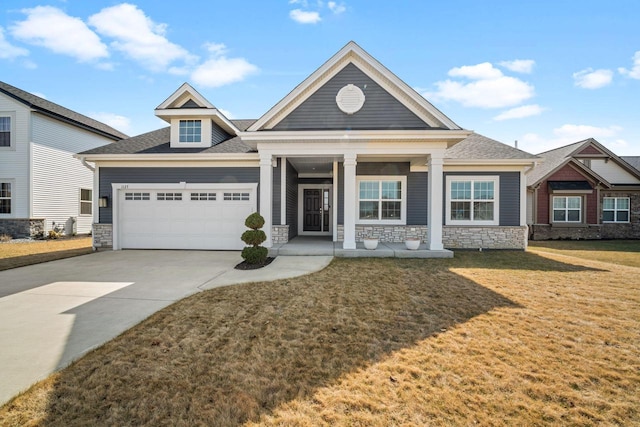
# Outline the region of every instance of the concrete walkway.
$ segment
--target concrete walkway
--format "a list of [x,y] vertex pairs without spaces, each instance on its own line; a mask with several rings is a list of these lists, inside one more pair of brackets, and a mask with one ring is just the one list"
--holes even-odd
[[318,271],[327,266],[333,257],[279,257],[267,267],[257,270],[243,271],[235,270],[234,266],[241,261],[239,252],[185,251],[108,251],[0,272],[0,404],[57,370],[61,369],[90,350],[112,339],[157,311],[191,294],[220,286],[256,281],[267,281],[298,276]]

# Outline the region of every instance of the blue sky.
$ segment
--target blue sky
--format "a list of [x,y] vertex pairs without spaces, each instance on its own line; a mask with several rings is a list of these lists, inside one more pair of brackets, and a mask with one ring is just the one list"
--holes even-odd
[[133,136],[166,125],[152,114],[154,109],[186,80],[231,118],[258,118],[349,41],[353,40],[425,97],[459,125],[512,145],[518,139],[520,148],[535,153],[593,136],[619,155],[640,155],[640,4],[637,0],[585,1],[564,0],[527,2],[507,1],[411,1],[379,2],[359,0],[336,1],[284,0],[231,2],[214,0],[189,2],[81,0],[3,0],[0,4],[0,80],[110,124]]

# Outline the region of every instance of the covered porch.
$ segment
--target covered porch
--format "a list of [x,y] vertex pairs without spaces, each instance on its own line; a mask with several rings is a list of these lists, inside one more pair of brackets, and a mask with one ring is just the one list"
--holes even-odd
[[415,250],[411,250],[407,249],[404,243],[380,242],[375,250],[370,250],[365,248],[363,243],[358,242],[355,249],[344,249],[341,242],[334,242],[331,237],[319,236],[298,236],[285,243],[280,243],[274,244],[269,250],[269,256],[275,257],[279,255],[288,256],[323,256],[350,257],[354,258],[361,257],[394,258],[452,258],[454,252],[446,249],[438,250],[428,250],[426,244],[421,243],[419,249]]

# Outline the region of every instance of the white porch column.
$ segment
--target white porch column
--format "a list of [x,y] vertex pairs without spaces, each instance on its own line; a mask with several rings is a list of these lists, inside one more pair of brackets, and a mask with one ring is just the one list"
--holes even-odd
[[443,250],[443,245],[442,240],[443,230],[442,226],[443,220],[443,152],[435,152],[430,155],[428,164],[429,168],[428,175],[428,222],[427,245],[428,249],[433,250]]
[[272,247],[272,193],[273,185],[272,156],[269,154],[260,154],[260,188],[259,195],[260,213],[265,220],[265,224],[263,228],[267,238],[263,245],[266,248]]
[[356,208],[356,154],[344,154],[344,225],[343,223],[344,232],[343,249],[356,249],[355,232]]

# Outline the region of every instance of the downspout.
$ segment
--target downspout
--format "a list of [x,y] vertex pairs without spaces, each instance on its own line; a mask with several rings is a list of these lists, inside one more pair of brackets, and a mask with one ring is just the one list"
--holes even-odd
[[80,160],[83,165],[84,166],[90,170],[91,172],[95,172],[95,167],[88,164],[85,158],[83,157],[81,157]]

